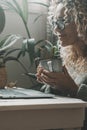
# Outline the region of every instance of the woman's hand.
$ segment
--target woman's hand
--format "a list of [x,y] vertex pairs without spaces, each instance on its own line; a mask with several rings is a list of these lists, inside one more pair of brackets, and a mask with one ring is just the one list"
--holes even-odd
[[73,95],[75,95],[78,89],[78,87],[75,83],[73,79],[71,77],[67,71],[67,69],[65,67],[64,65],[63,70],[62,72],[50,72],[41,67],[38,67],[37,72],[37,80],[42,83],[46,83],[61,91],[66,91],[72,94]]

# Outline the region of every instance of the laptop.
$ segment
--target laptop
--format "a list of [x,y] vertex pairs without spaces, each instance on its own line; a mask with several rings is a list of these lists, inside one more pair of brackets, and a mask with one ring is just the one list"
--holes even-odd
[[52,94],[47,94],[36,90],[23,88],[6,88],[4,89],[0,89],[0,99],[33,99],[46,98],[54,98],[54,95]]

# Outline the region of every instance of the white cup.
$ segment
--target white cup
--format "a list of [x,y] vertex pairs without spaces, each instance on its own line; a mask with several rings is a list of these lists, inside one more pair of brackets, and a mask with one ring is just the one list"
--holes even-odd
[[51,72],[61,72],[62,70],[62,59],[60,58],[52,58],[54,59],[49,59],[41,60],[40,59],[39,66],[41,66],[47,70]]

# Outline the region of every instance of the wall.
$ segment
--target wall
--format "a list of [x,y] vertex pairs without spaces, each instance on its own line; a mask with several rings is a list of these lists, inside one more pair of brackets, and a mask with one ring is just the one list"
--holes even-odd
[[[30,5],[29,8],[29,12],[28,27],[29,27],[32,38],[34,37],[36,41],[44,38],[45,40],[46,38],[46,15],[43,15],[43,17],[40,17],[36,23],[34,23],[34,19],[35,19],[39,12],[43,12],[42,13],[47,11],[47,9],[42,7],[43,6],[37,5],[32,5],[28,4]],[[17,63],[13,61],[9,62],[6,65],[7,70],[8,82],[13,82],[17,81],[17,85],[20,87],[24,87],[28,88],[28,87],[32,86],[32,83],[30,79],[28,78],[30,77],[23,76],[22,73],[24,72],[20,65]],[[26,32],[23,24],[19,16],[13,12],[9,12],[8,10],[5,12],[6,16],[6,23],[3,33],[2,31],[2,36],[6,35],[7,34],[20,34],[26,37]],[[27,55],[26,58],[23,59],[24,64],[28,65],[29,64],[27,59]],[[21,40],[19,41],[13,46],[18,47],[21,45]],[[38,0],[38,2],[43,2],[47,3],[47,0],[41,0],[43,1]],[[30,73],[30,71],[32,72],[37,71],[33,68],[32,70],[29,70]],[[30,3],[30,1],[32,2],[36,0],[29,0]],[[18,0],[20,3],[21,6],[21,0]],[[36,84],[36,82],[32,82],[35,84]]]

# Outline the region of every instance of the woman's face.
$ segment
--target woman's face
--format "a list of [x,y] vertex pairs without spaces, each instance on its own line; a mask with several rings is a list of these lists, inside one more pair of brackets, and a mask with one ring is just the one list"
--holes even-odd
[[[76,42],[78,35],[77,36],[76,26],[74,22],[73,21],[69,23],[67,24],[68,23],[64,23],[64,27],[62,30],[61,28],[57,26],[55,29],[56,34],[57,32],[58,38],[61,42],[60,42],[62,46],[64,46],[73,45],[75,42],[76,44]],[[56,11],[58,12],[57,18],[59,21],[61,17],[62,19],[64,16],[64,8],[62,4],[59,4]]]

